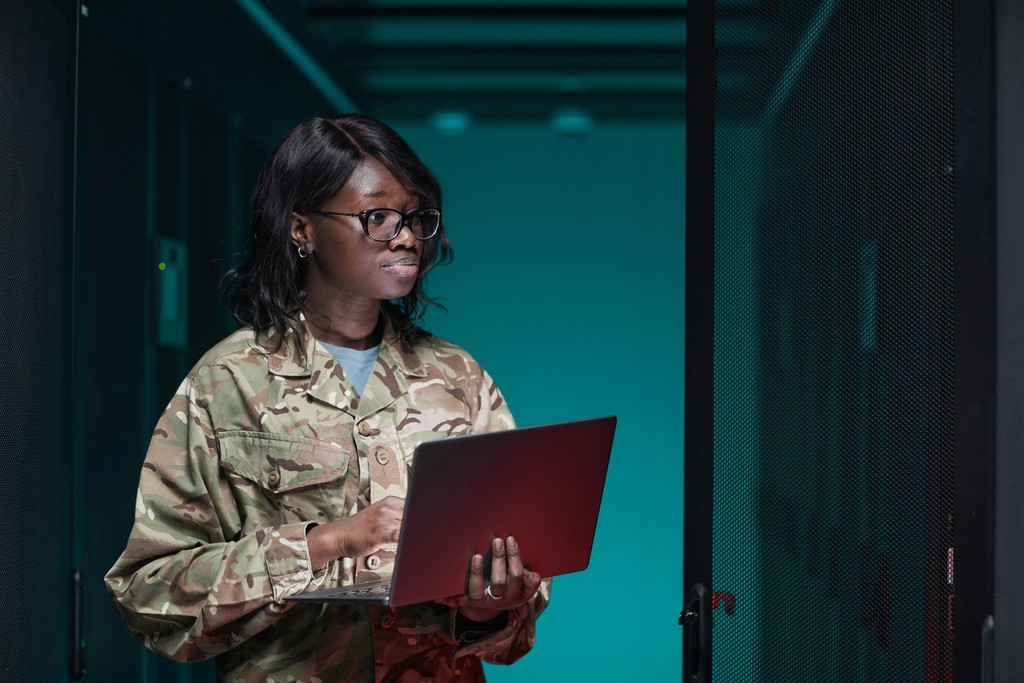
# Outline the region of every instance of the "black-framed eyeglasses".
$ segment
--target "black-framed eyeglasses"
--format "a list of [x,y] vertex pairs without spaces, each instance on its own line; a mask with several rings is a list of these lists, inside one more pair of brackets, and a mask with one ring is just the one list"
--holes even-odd
[[440,210],[429,208],[414,209],[404,214],[396,210],[383,208],[366,210],[356,213],[350,213],[326,211],[313,211],[312,213],[323,216],[341,216],[358,217],[367,236],[372,240],[380,242],[389,242],[397,237],[404,225],[408,225],[417,240],[425,241],[435,237],[439,229],[441,218]]

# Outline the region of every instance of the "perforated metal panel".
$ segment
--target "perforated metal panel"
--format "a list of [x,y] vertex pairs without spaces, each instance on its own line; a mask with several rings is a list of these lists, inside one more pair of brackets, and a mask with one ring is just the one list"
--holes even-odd
[[[0,580],[9,600],[0,633],[0,680],[67,680],[70,627],[69,504],[70,480],[68,370],[65,252],[68,230],[65,191],[67,125],[68,37],[65,17],[45,2],[0,3],[0,307],[4,328],[2,384],[0,402]],[[34,589],[34,598],[18,597],[20,592]]]
[[713,537],[714,643],[713,680],[731,683],[746,681],[947,681],[951,675],[951,571],[954,435],[952,1],[779,1],[756,3],[739,15],[735,2],[716,2],[716,41],[722,54],[747,46],[745,87],[719,87],[715,102],[714,523]]

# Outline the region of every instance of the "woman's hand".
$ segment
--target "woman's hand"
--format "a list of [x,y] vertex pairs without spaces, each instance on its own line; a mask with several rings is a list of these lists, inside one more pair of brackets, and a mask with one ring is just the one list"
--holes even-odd
[[399,536],[404,507],[404,499],[393,496],[389,496],[348,517],[318,525],[310,529],[307,535],[307,542],[312,568],[317,569],[340,557],[358,558],[368,556],[381,549],[385,544],[397,542]]
[[478,553],[471,558],[468,591],[466,595],[440,600],[442,604],[458,608],[462,615],[474,621],[482,622],[494,619],[502,613],[529,602],[537,592],[541,583],[540,575],[524,568],[518,545],[513,537],[509,536],[506,541],[496,537],[492,543],[492,558],[489,582],[485,583],[482,556]]

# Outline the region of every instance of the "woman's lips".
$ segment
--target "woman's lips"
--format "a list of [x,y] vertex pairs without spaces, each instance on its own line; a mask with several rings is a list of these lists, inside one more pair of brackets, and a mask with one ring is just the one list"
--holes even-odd
[[418,272],[419,268],[417,259],[411,258],[402,258],[383,265],[382,267],[391,273],[403,277],[414,277]]

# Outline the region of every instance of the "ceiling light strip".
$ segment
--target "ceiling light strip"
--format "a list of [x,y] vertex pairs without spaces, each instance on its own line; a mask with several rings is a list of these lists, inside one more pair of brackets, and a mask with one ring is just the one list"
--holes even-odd
[[352,113],[359,111],[356,106],[321,65],[316,60],[258,0],[235,0],[237,4],[284,54],[334,108],[338,112]]

